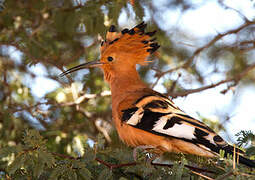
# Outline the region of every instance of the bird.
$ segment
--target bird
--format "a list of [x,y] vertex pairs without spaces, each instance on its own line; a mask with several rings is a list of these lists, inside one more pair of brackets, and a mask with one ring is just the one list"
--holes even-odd
[[121,140],[129,146],[136,148],[142,147],[145,149],[154,149],[159,154],[166,152],[172,152],[177,153],[190,154],[207,157],[214,157],[219,155],[220,151],[224,150],[225,154],[238,155],[240,163],[244,164],[250,167],[255,167],[255,162],[243,156],[243,151],[229,144],[204,123],[190,116],[176,106],[172,100],[166,96],[150,88],[147,84],[142,81],[136,68],[138,64],[143,66],[147,65],[152,61],[148,59],[152,54],[158,53],[157,51],[160,46],[156,41],[155,35],[156,31],[149,32],[145,32],[147,24],[142,22],[131,29],[126,28],[119,32],[115,26],[111,25],[100,47],[101,56],[99,60],[92,61],[78,65],[63,72],[60,76],[64,76],[71,73],[82,69],[98,67],[103,71],[105,80],[110,86],[112,98],[112,112],[113,120],[119,136]]

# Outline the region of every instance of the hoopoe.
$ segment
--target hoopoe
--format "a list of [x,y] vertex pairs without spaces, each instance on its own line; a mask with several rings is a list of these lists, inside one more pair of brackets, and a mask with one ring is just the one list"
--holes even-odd
[[[136,147],[154,147],[158,153],[167,152],[173,152],[178,153],[191,154],[208,157],[213,157],[220,153],[220,150],[225,150],[225,155],[228,153],[233,155],[234,148],[225,141],[211,129],[203,123],[195,119],[188,115],[180,109],[167,97],[149,88],[140,78],[136,68],[136,64],[145,65],[149,64],[147,58],[152,54],[160,47],[153,37],[156,31],[150,32],[144,32],[147,25],[143,22],[131,29],[125,29],[117,33],[115,26],[112,25],[106,35],[106,40],[101,42],[101,56],[100,60],[82,64],[72,68],[62,73],[61,76],[65,75],[84,68],[99,67],[103,70],[105,79],[110,85],[112,97],[112,113],[115,125],[120,138],[124,142],[129,146]],[[255,167],[255,162],[252,161],[240,155],[239,162],[251,167]],[[242,150],[234,149],[238,154],[242,154]]]

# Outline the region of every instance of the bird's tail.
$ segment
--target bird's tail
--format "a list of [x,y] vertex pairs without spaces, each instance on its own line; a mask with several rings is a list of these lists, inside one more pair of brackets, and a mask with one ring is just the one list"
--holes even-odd
[[241,150],[237,148],[230,145],[227,146],[225,146],[225,147],[221,149],[225,151],[224,156],[225,157],[229,156],[226,154],[229,154],[233,156],[234,156],[234,151],[235,153],[235,160],[238,161],[240,161],[238,162],[252,168],[255,168],[255,161],[248,159],[243,156],[244,152]]

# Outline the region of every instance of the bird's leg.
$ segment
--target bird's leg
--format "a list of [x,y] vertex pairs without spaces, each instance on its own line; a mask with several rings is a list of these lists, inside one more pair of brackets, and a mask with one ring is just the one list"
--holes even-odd
[[[134,148],[133,153],[133,157],[136,162],[137,158],[137,151],[139,150],[143,150],[141,151],[148,149],[154,149],[155,147],[151,145],[140,145],[142,146],[138,146]],[[147,157],[147,154],[150,154],[150,153],[147,153],[146,155]],[[150,156],[152,155],[148,155]]]

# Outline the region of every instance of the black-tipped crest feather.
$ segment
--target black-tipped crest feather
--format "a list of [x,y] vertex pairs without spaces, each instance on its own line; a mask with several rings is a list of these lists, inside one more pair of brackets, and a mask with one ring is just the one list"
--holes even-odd
[[116,27],[113,25],[111,25],[109,29],[109,32],[116,32]]

